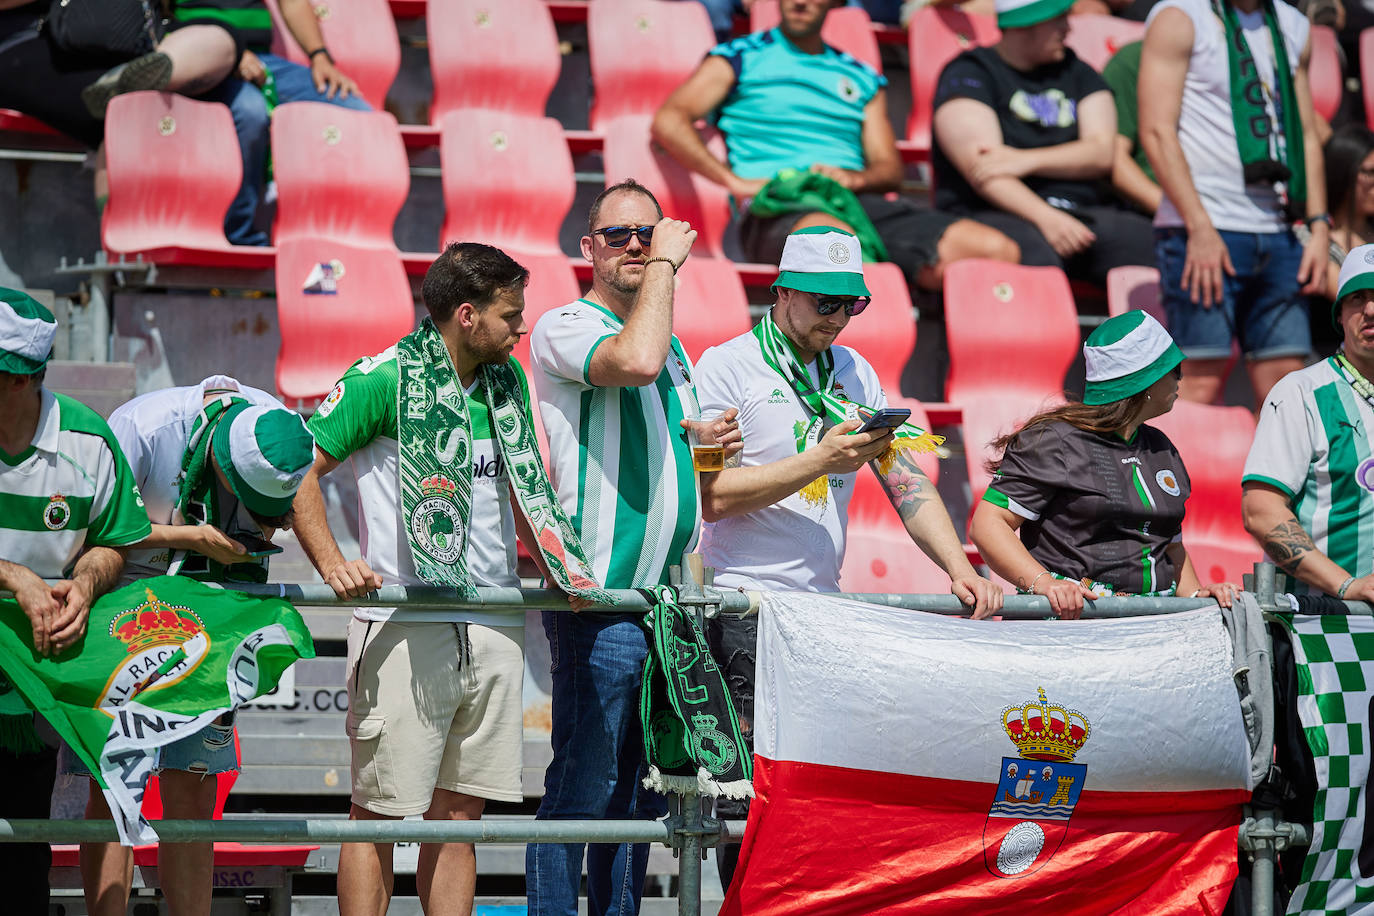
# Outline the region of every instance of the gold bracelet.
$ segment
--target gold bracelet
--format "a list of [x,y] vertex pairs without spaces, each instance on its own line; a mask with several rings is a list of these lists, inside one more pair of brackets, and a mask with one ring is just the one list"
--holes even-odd
[[645,267],[654,262],[664,262],[670,264],[675,275],[678,272],[679,266],[673,262],[670,258],[662,256],[655,256],[647,259],[644,263]]

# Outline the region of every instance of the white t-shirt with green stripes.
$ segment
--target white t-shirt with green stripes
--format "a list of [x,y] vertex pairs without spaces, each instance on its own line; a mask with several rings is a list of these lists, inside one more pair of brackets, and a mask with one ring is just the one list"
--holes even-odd
[[27,567],[41,577],[56,579],[68,576],[84,546],[92,545],[123,547],[140,541],[151,535],[151,525],[129,466],[106,422],[91,409],[71,398],[42,389],[40,414],[35,437],[25,452],[12,456],[0,451],[0,558]]
[[[364,558],[385,584],[424,585],[416,571],[401,511],[398,471],[397,410],[399,373],[394,345],[376,356],[362,358],[349,369],[307,424],[319,447],[336,459],[347,459],[356,478],[359,497],[360,542]],[[473,431],[472,504],[465,551],[471,577],[478,586],[518,587],[515,522],[510,500],[508,473],[494,436],[480,381],[465,391]],[[497,626],[521,626],[523,611],[434,611],[434,619]],[[385,620],[392,614],[392,608],[358,608],[354,615],[363,620]],[[529,413],[528,386],[522,369],[512,360],[519,378],[527,417]]]
[[[1285,376],[1271,389],[1259,417],[1255,437],[1245,465],[1243,480],[1272,485],[1290,498],[1294,513],[1319,550],[1354,577],[1374,573],[1374,450],[1370,444],[1374,431],[1374,409],[1354,391],[1331,358]],[[1312,590],[1297,580],[1281,575],[1278,588],[1304,594]]]
[[622,330],[622,322],[610,311],[583,298],[541,316],[531,335],[531,357],[541,416],[548,440],[550,476],[561,503],[578,533],[598,580],[610,588],[644,587],[668,582],[668,568],[681,562],[682,553],[695,549],[701,525],[700,499],[687,436],[679,420],[697,414],[690,361],[674,336],[666,365],[653,384],[641,387],[595,387],[588,381],[588,368],[598,346]]

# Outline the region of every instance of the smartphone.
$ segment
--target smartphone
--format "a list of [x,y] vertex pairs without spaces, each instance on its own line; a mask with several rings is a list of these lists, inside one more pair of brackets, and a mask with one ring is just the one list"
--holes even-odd
[[867,432],[898,427],[908,420],[911,414],[911,410],[907,408],[897,408],[887,407],[874,412],[857,432]]
[[259,536],[244,531],[230,536],[244,546],[247,552],[247,557],[258,558],[284,552],[283,548]]

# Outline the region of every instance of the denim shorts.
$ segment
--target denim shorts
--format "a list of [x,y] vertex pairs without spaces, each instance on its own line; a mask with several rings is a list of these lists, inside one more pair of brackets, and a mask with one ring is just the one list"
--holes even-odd
[[1262,233],[1219,231],[1237,275],[1223,275],[1223,302],[1208,309],[1191,301],[1189,291],[1180,287],[1186,255],[1187,234],[1184,228],[1155,229],[1155,251],[1161,279],[1161,294],[1170,333],[1186,357],[1196,359],[1227,359],[1231,354],[1233,340],[1239,342],[1243,355],[1252,360],[1305,356],[1312,350],[1307,301],[1296,278],[1304,249],[1292,232]]
[[[210,775],[240,770],[238,756],[234,741],[234,727],[231,719],[230,724],[211,723],[200,730],[159,749],[156,770],[175,770]],[[91,775],[81,758],[64,744],[59,753],[59,771],[65,775]]]

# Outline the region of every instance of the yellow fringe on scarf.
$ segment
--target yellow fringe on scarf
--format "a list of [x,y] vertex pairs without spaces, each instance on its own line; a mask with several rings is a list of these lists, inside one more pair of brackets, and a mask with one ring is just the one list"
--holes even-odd
[[892,445],[877,459],[879,472],[884,475],[889,473],[901,451],[912,450],[919,452],[941,452],[945,437],[926,432],[918,437],[908,437],[895,439]]
[[824,505],[828,497],[828,477],[823,475],[801,489],[800,494],[809,507]]

